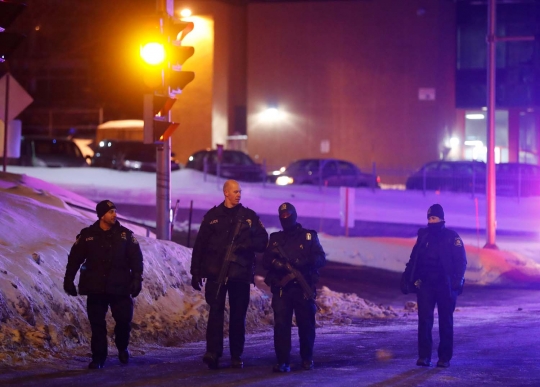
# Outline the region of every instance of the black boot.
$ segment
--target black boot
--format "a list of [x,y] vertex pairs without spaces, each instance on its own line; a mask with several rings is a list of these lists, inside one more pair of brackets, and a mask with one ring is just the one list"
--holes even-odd
[[231,367],[234,368],[240,369],[243,368],[244,364],[243,361],[240,356],[233,356],[231,359]]
[[101,369],[105,366],[104,365],[105,360],[93,360],[89,363],[88,368],[89,369]]
[[273,372],[279,373],[283,373],[290,372],[290,368],[289,364],[285,363],[281,363],[280,365],[279,363],[273,366]]
[[127,364],[129,363],[130,355],[128,349],[121,351],[118,352],[118,356],[119,360],[122,364]]
[[417,366],[421,366],[430,367],[432,366],[432,364],[429,358],[419,358],[416,363]]
[[219,357],[215,354],[207,351],[203,357],[203,362],[207,365],[209,369],[218,369],[219,367],[218,362],[219,364]]
[[302,368],[305,370],[313,370],[314,368],[314,364],[313,360],[306,360],[302,361]]

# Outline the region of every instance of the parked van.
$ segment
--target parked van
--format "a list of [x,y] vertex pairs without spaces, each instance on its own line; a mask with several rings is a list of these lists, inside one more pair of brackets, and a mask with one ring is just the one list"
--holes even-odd
[[21,139],[20,158],[16,164],[24,166],[47,167],[81,167],[88,166],[85,158],[80,150],[74,142],[68,138],[52,138],[41,136],[23,136]]

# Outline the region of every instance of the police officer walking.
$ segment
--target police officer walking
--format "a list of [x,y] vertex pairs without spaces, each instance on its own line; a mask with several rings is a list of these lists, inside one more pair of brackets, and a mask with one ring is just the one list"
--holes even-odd
[[[230,313],[229,332],[231,363],[232,368],[243,368],[244,363],[241,357],[243,352],[245,339],[245,321],[250,298],[250,285],[254,280],[255,252],[264,252],[268,241],[268,234],[256,213],[252,210],[240,204],[241,188],[236,180],[227,180],[223,186],[224,202],[208,211],[204,216],[194,245],[191,264],[192,286],[195,290],[201,290],[203,277],[207,279],[205,287],[205,299],[210,308],[209,312],[206,336],[207,348],[202,360],[211,369],[218,369],[219,359],[223,353],[223,337],[225,300],[228,292]],[[225,277],[219,282],[221,272]]]
[[315,316],[316,312],[315,295],[315,285],[319,279],[318,269],[324,266],[326,262],[325,254],[315,231],[303,228],[297,221],[297,213],[295,207],[289,203],[284,203],[279,206],[278,214],[283,231],[272,233],[263,260],[263,265],[268,272],[264,282],[271,287],[272,295],[272,306],[274,313],[274,345],[277,359],[277,363],[273,368],[273,372],[290,372],[291,331],[293,311],[296,317],[300,344],[300,352],[303,369],[310,370],[314,368],[313,357],[313,350],[315,338]]
[[116,218],[116,207],[111,201],[105,200],[97,204],[96,211],[99,220],[89,227],[82,229],[70,251],[63,284],[65,292],[72,297],[78,295],[74,282],[75,277],[80,268],[79,294],[87,296],[87,312],[91,328],[91,342],[92,360],[87,368],[94,369],[103,368],[108,353],[107,342],[106,314],[110,305],[115,324],[115,343],[118,350],[118,356],[121,363],[126,365],[129,361],[128,347],[133,313],[133,301],[131,297],[137,297],[142,288],[143,258],[139,244],[132,231],[120,225]]
[[419,229],[417,240],[403,274],[401,282],[401,289],[404,294],[411,292],[417,292],[418,314],[418,349],[419,357],[416,364],[420,366],[431,366],[432,338],[432,329],[434,321],[434,309],[437,304],[438,311],[440,344],[439,342],[437,367],[449,367],[453,352],[453,314],[456,304],[457,296],[462,293],[467,262],[464,246],[462,240],[456,232],[445,227],[443,206],[434,203],[427,211],[428,227]]

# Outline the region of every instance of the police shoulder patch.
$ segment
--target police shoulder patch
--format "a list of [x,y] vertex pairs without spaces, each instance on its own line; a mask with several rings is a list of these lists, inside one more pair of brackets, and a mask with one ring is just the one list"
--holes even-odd
[[210,225],[218,223],[218,219],[215,219],[209,222]]
[[463,245],[463,243],[461,239],[462,238],[456,237],[454,243],[455,246],[462,247]]
[[252,224],[252,220],[250,219],[246,219],[246,221],[248,224],[251,229]]
[[312,237],[311,233],[307,232],[309,233],[306,233],[306,240],[311,240],[312,238]]

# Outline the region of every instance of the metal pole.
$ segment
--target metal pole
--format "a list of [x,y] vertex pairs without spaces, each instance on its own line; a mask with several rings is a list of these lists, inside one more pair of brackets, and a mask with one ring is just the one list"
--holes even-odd
[[486,213],[486,243],[484,248],[497,248],[495,239],[496,235],[496,184],[494,152],[495,142],[495,113],[496,105],[495,101],[496,71],[496,0],[489,0],[488,7],[488,31],[487,42],[488,48],[487,63],[487,77],[488,81],[487,88],[487,158],[486,181],[486,202],[487,206]]
[[192,223],[193,205],[193,200],[191,200],[190,203],[189,214],[188,223],[187,242],[187,246],[189,249],[190,245],[191,225]]
[[170,138],[162,143],[158,144],[156,157],[157,161],[156,176],[156,208],[157,212],[156,221],[156,235],[158,239],[165,240],[171,240],[171,233],[170,235],[171,228],[171,215],[170,211],[171,207],[171,196],[170,181],[171,163],[170,156],[171,142]]
[[5,97],[4,123],[4,132],[3,155],[3,172],[6,172],[7,164],[7,157],[8,131],[8,127],[9,119],[8,121],[9,103],[9,86],[10,76],[9,71],[4,78],[6,78]]

